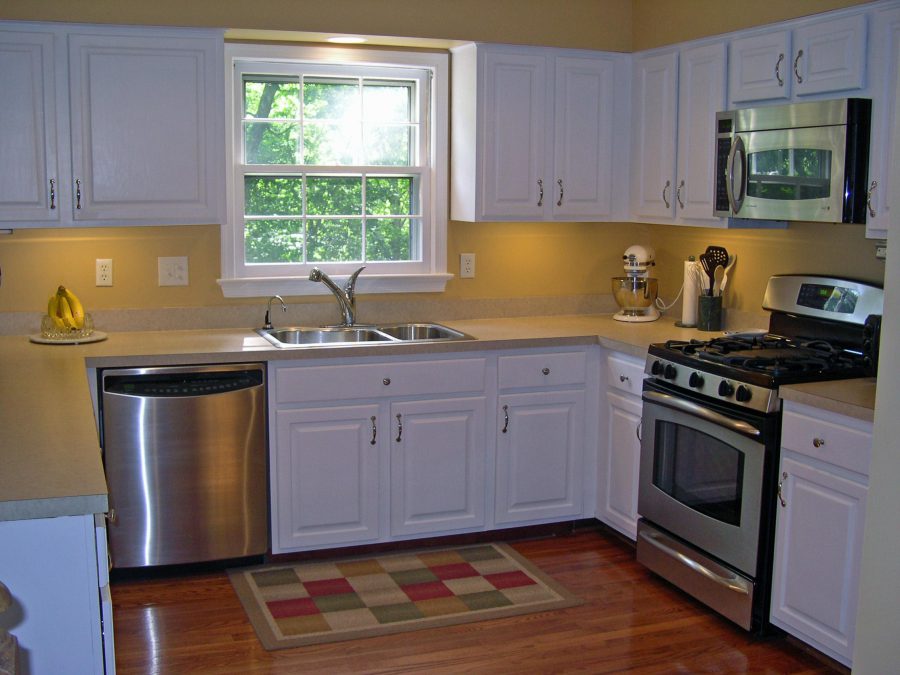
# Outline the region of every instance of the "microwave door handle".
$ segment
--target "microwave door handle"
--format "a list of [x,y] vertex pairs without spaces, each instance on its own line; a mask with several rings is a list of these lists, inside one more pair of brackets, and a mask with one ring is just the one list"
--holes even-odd
[[[726,191],[731,211],[735,216],[739,213],[742,207],[745,195],[744,185],[746,180],[746,167],[747,161],[745,144],[741,136],[735,136],[729,154],[726,167]],[[740,162],[739,167],[740,171],[737,177],[739,185],[736,191],[736,176],[735,165],[736,161]]]
[[706,420],[730,430],[750,437],[758,437],[762,434],[759,429],[743,421],[733,419],[716,411],[707,408],[691,401],[668,394],[654,391],[643,391],[643,400],[659,404]]

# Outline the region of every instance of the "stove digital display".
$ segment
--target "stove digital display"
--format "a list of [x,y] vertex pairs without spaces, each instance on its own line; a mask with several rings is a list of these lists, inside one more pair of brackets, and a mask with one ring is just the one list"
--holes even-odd
[[858,291],[848,288],[829,285],[809,284],[802,284],[798,295],[797,304],[802,306],[834,313],[852,314],[855,310],[859,295]]

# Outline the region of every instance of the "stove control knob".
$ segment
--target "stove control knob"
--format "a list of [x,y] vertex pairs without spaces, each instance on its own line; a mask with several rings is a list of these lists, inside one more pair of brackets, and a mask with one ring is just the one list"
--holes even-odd
[[657,360],[652,363],[651,368],[651,375],[658,375],[662,372],[664,367],[662,361]]
[[718,395],[725,397],[729,397],[733,395],[735,390],[734,385],[730,382],[726,380],[722,380],[719,385],[718,390]]
[[752,397],[752,392],[750,388],[741,384],[737,389],[735,396],[736,400],[743,403],[750,401]]
[[677,371],[675,367],[671,364],[667,364],[664,370],[663,375],[665,379],[674,380],[677,375]]
[[688,383],[690,387],[700,389],[704,386],[704,379],[700,373],[696,372],[692,372],[689,378]]

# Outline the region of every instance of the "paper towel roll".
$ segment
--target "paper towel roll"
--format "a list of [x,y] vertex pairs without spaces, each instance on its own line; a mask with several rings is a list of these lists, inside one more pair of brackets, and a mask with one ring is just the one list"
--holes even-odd
[[697,324],[698,308],[698,298],[700,291],[696,274],[692,268],[698,264],[694,261],[686,260],[684,263],[684,274],[682,304],[682,318],[680,325],[686,327],[695,327]]

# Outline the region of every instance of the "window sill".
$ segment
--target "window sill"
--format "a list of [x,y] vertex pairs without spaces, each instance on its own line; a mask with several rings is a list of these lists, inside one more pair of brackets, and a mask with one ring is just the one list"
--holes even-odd
[[[225,278],[217,280],[225,298],[247,298],[270,297],[274,295],[289,296],[313,296],[330,294],[329,289],[320,283],[311,282],[305,277],[257,277],[253,278]],[[445,291],[446,283],[455,276],[451,274],[406,274],[402,275],[371,275],[358,277],[355,291],[359,294],[398,293],[437,293]],[[334,275],[333,279],[339,286],[344,284],[349,276]]]

